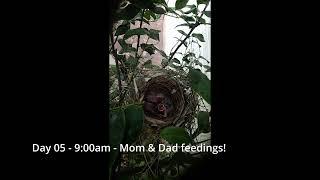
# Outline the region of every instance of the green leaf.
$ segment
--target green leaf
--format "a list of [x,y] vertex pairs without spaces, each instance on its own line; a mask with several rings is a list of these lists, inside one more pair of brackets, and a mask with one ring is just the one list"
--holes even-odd
[[172,62],[179,64],[180,64],[180,62],[177,58],[173,58],[175,59],[172,59]]
[[185,26],[189,26],[189,24],[187,23],[182,23],[184,24],[180,24],[175,27],[176,29],[176,27]]
[[187,22],[191,21],[195,22],[195,19],[192,17],[184,15],[179,16]]
[[199,33],[193,33],[192,36],[195,37],[202,42],[205,42],[203,35]]
[[166,10],[161,7],[157,6],[151,9],[150,10],[156,14],[165,14],[166,12]]
[[149,33],[146,29],[142,28],[137,28],[135,29],[131,29],[126,32],[124,36],[124,39],[127,39],[135,35],[148,35]]
[[177,30],[178,32],[186,36],[188,35],[182,30]]
[[160,30],[152,29],[150,29],[149,32],[149,37],[155,40],[159,40],[158,41],[160,40],[159,37]]
[[124,34],[130,29],[130,24],[126,24],[124,25],[120,25],[117,29],[115,34],[116,36]]
[[124,112],[122,108],[118,108],[111,110],[109,114],[109,142],[112,150],[111,151],[109,155],[109,173],[111,170],[111,168],[117,157],[119,152],[113,150],[113,147],[119,148],[119,144],[121,144],[123,140],[125,133],[125,116]]
[[203,12],[207,17],[211,17],[211,11],[205,11]]
[[140,11],[141,9],[136,6],[132,4],[130,4],[125,7],[125,8],[120,10],[116,15],[116,20],[130,20],[134,18]]
[[154,19],[156,19],[155,14],[149,10],[145,10],[144,15],[144,16],[148,21],[152,18],[151,17]]
[[175,4],[175,8],[176,10],[184,8],[187,4],[188,2],[188,0],[176,0]]
[[142,129],[144,117],[144,114],[142,105],[138,105],[133,104],[126,106],[124,111],[125,113],[126,127],[126,131],[125,136],[124,143],[130,144],[134,142],[137,138]]
[[198,93],[202,98],[210,104],[211,104],[211,82],[206,75],[202,73],[199,69],[194,69],[190,67],[189,66],[189,70],[188,77],[190,78],[191,84],[192,89]]
[[136,48],[135,48],[130,45],[126,43],[124,39],[119,39],[118,41],[120,45],[122,48],[123,49],[119,52],[120,54],[128,52],[135,52],[136,50]]
[[184,128],[176,127],[167,127],[160,132],[160,136],[171,144],[177,144],[181,145],[182,143],[189,144],[193,141],[192,140],[191,138]]
[[207,133],[210,132],[209,114],[208,112],[204,111],[200,111],[197,116],[198,128],[199,131],[203,133]]
[[199,5],[200,4],[205,4],[209,1],[207,0],[197,0],[197,4]]
[[155,49],[156,49],[154,45],[152,44],[148,44],[142,43],[141,46],[142,49],[147,52],[151,55],[155,53]]

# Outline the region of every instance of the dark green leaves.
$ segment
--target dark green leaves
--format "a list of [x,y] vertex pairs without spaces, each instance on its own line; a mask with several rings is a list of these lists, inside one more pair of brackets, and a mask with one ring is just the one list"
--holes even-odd
[[188,2],[188,0],[176,0],[175,7],[176,10],[184,8],[187,4]]
[[126,131],[124,143],[128,143],[130,144],[134,142],[137,138],[139,134],[142,129],[143,122],[144,118],[144,115],[142,105],[136,105],[132,104],[127,106],[124,111],[125,112],[126,122]]
[[211,82],[206,75],[201,72],[200,70],[189,67],[189,72],[188,76],[189,76],[191,82],[191,86],[193,90],[197,92],[202,98],[210,104],[211,104]]
[[131,29],[126,32],[124,36],[124,39],[127,39],[135,35],[144,35],[149,34],[148,30],[147,30],[143,28],[137,28],[135,29]]
[[177,144],[181,145],[183,143],[188,144],[192,142],[192,140],[191,138],[184,128],[174,127],[167,127],[160,132],[160,136],[171,144]]
[[199,33],[193,33],[192,36],[196,38],[202,42],[205,42],[203,35]]
[[198,130],[203,133],[207,133],[210,132],[209,114],[209,113],[204,111],[200,111],[197,116],[198,122],[197,120],[198,124]]

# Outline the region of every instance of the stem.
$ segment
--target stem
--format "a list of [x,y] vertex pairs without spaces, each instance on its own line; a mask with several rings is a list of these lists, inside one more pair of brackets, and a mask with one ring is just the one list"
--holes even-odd
[[[143,9],[142,12],[140,23],[139,29],[140,28],[142,28],[143,18],[145,9]],[[140,40],[140,35],[138,35],[137,45],[136,58],[138,55],[138,51]]]
[[[120,74],[120,70],[117,57],[117,53],[114,47],[114,45],[112,42],[112,53],[115,59],[117,72],[118,78],[117,76],[118,80],[119,92],[123,91],[122,90],[121,78]],[[114,42],[114,39],[112,34],[110,34],[111,41]]]
[[[166,66],[165,64],[163,67],[164,69],[170,62],[173,58],[175,54],[178,50],[183,44],[190,36],[193,31],[196,27],[200,25],[200,23],[198,20],[195,24],[190,30],[186,37],[181,42],[170,57]],[[199,20],[203,15],[204,11],[205,11],[209,4],[209,0],[201,14]]]
[[[116,38],[112,45],[112,47],[114,47],[114,46],[118,39],[118,36],[116,36]],[[108,51],[111,51],[113,48],[112,48]]]

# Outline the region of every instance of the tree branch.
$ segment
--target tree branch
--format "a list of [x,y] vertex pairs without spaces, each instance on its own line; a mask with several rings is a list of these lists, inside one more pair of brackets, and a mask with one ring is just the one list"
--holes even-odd
[[[140,35],[138,35],[137,44],[136,57],[137,59],[139,46],[140,40]],[[142,28],[143,18],[145,9],[143,9],[142,12],[141,17],[140,24],[139,28]]]
[[122,90],[121,78],[119,65],[117,56],[117,52],[114,47],[114,43],[113,43],[114,41],[113,34],[110,34],[110,36],[112,43],[112,53],[115,59],[116,66],[117,72],[118,78],[117,76],[118,80],[119,92],[123,91]]

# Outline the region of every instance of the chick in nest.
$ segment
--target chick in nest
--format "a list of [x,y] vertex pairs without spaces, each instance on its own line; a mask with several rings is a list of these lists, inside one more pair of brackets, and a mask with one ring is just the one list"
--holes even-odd
[[173,109],[173,105],[171,99],[160,92],[155,92],[151,91],[146,95],[144,105],[144,110],[160,118],[166,118],[168,115]]

